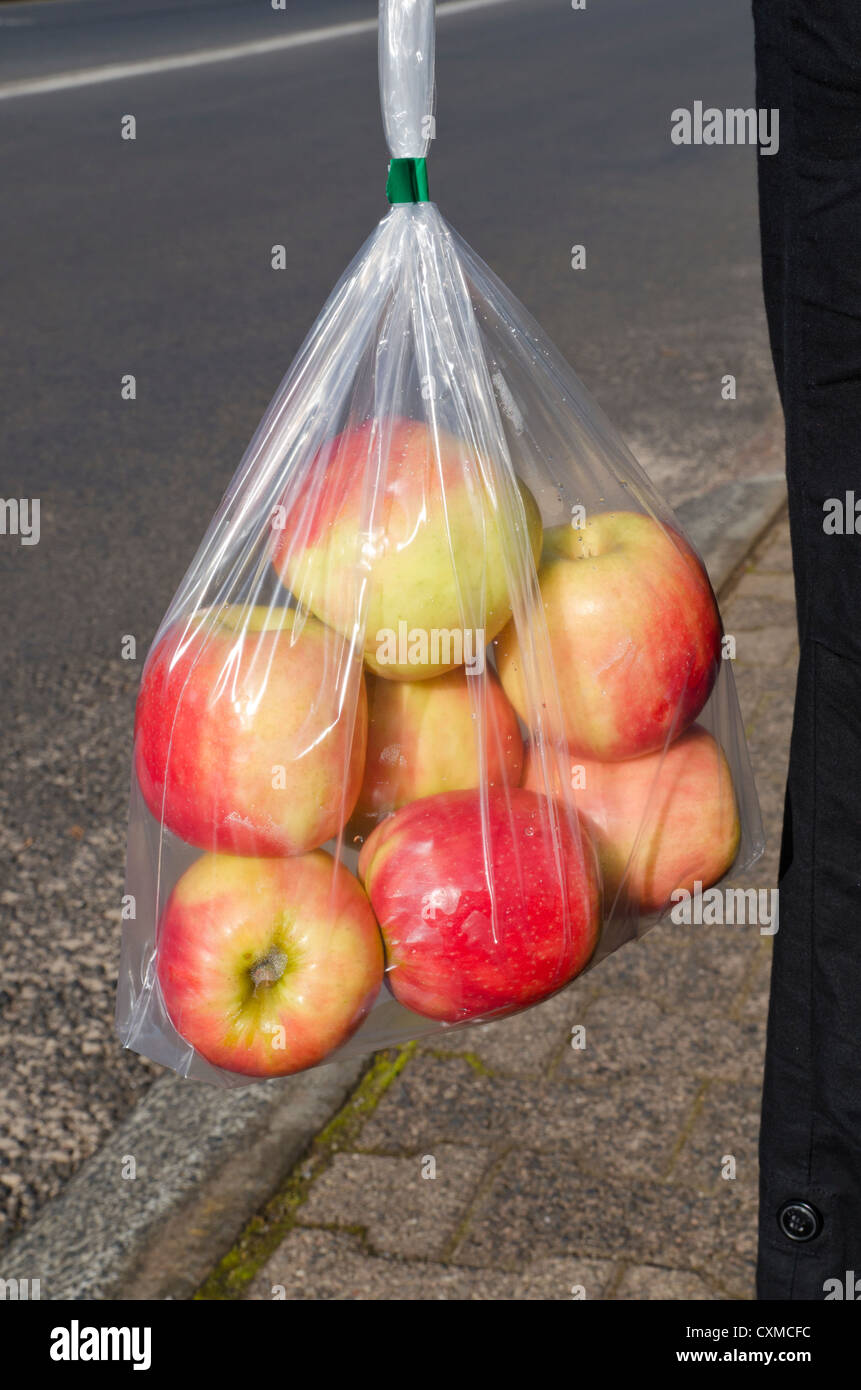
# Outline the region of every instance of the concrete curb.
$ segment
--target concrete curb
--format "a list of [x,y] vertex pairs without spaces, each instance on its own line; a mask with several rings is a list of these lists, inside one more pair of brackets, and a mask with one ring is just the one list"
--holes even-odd
[[716,592],[720,594],[743,561],[786,504],[786,483],[783,473],[764,473],[745,480],[729,483],[688,501],[675,510],[678,519],[702,555]]
[[[354,1087],[368,1062],[355,1058],[278,1082],[225,1091],[171,1074],[161,1077],[104,1146],[84,1164],[63,1192],[9,1248],[2,1260],[2,1277],[41,1281],[41,1297],[51,1300],[190,1299],[222,1252],[231,1246],[251,1216],[268,1198]],[[134,1178],[128,1177],[129,1159],[134,1159]]]
[[[250,1219],[281,1184],[313,1140],[345,1100],[368,1065],[365,1058],[335,1064],[287,1080],[225,1092],[171,1075],[159,1079],[125,1122],[2,1257],[2,1278],[40,1279],[42,1296],[48,1300],[189,1299]],[[680,506],[676,514],[704,558],[716,591],[720,591],[783,508],[787,496],[782,472],[767,472],[721,486]],[[773,455],[763,440],[751,442],[751,460]],[[135,1160],[135,1178],[122,1176],[130,1158]]]

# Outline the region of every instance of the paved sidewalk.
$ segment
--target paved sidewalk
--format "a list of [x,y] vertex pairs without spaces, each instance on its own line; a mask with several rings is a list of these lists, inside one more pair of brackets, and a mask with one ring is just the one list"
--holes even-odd
[[[757,1199],[756,1143],[771,942],[753,927],[688,927],[666,924],[622,950],[546,1005],[514,1018],[379,1058],[355,1097],[318,1139],[302,1164],[208,1280],[201,1296],[303,1299],[717,1299],[753,1297]],[[795,625],[787,523],[775,524],[722,599],[725,628],[737,641],[736,675],[766,827],[768,851],[743,884],[763,889],[775,885],[796,658]],[[586,1050],[570,1046],[572,1026],[586,1026]],[[736,1177],[722,1177],[732,1156]]]

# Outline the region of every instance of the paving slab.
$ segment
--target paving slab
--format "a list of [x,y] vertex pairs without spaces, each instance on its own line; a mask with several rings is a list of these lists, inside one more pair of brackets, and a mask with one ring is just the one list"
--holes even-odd
[[485,1195],[477,1205],[452,1256],[452,1263],[514,1270],[539,1255],[625,1258],[641,1263],[658,1263],[669,1268],[695,1268],[702,1264],[719,1263],[726,1254],[752,1261],[755,1250],[755,1205],[740,1199],[730,1183],[714,1198],[670,1182],[634,1182],[608,1174],[592,1174],[570,1157],[512,1150],[498,1170]]
[[675,1159],[670,1176],[673,1183],[690,1186],[701,1192],[717,1194],[726,1183],[732,1185],[736,1196],[754,1206],[758,1196],[758,1164],[757,1153],[761,1084],[715,1080],[707,1086]]
[[698,1275],[682,1270],[667,1270],[658,1266],[641,1265],[627,1267],[613,1297],[614,1301],[669,1301],[682,1300],[709,1301],[714,1299],[714,1292]]
[[328,1171],[315,1183],[296,1224],[361,1229],[374,1253],[441,1259],[457,1239],[460,1224],[492,1166],[494,1156],[489,1151],[436,1142],[432,1153],[393,1157],[355,1153],[337,1155]]
[[382,1259],[368,1253],[361,1239],[349,1234],[318,1229],[297,1229],[288,1251],[279,1251],[260,1272],[248,1294],[253,1300],[277,1300],[462,1301],[557,1301],[601,1297],[616,1267],[609,1261],[591,1261],[550,1258],[531,1262],[521,1274],[490,1270],[478,1271],[414,1260]]
[[474,1144],[496,1153],[520,1148],[575,1156],[595,1173],[610,1172],[654,1179],[666,1170],[678,1135],[700,1086],[695,1076],[645,1075],[632,1086],[626,1080],[593,1078],[590,1084],[577,1078],[571,1083],[507,1079],[471,1074],[467,1064],[417,1056],[389,1090],[364,1128],[358,1145],[364,1153],[435,1154],[440,1144]]

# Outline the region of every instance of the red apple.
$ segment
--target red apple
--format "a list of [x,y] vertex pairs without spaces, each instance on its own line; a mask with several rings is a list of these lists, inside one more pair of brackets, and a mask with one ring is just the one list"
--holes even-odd
[[461,668],[431,680],[394,682],[368,675],[368,743],[364,778],[352,824],[365,828],[405,804],[439,792],[477,787],[484,778],[488,786],[519,784],[522,769],[523,743],[517,717],[492,670],[470,677]]
[[[611,905],[624,881],[625,898],[644,913],[659,911],[667,905],[675,888],[692,890],[695,880],[707,887],[721,878],[731,867],[739,846],[740,824],[730,770],[722,749],[706,730],[695,725],[666,750],[629,761],[608,764],[572,756],[572,797],[589,826],[602,870],[606,903]],[[524,785],[543,789],[544,781],[532,749],[525,760]]]
[[[608,511],[591,517],[582,528],[560,527],[547,531],[539,579],[566,739],[573,754],[610,761],[626,759],[657,750],[689,726],[707,701],[718,670],[721,624],[710,582],[699,560],[681,536],[644,514]],[[513,622],[509,624],[497,640],[497,666],[506,693],[525,722],[531,723],[523,663]]]
[[322,850],[307,855],[282,859],[256,859],[227,855],[203,855],[176,883],[160,922],[157,950],[158,977],[168,1014],[178,1033],[213,1065],[248,1076],[274,1076],[297,1072],[319,1064],[355,1031],[378,994],[382,980],[383,954],[379,932],[365,893],[349,872]]
[[361,851],[359,869],[383,934],[387,958],[387,982],[397,1000],[420,1015],[450,1023],[512,1012],[539,1001],[565,985],[586,966],[599,937],[600,894],[592,847],[577,823],[558,802],[523,789],[495,789],[483,796],[478,790],[444,793],[409,804],[377,827]]
[[524,516],[508,529],[500,525],[500,509],[521,510],[517,496],[499,495],[488,479],[489,467],[471,445],[417,421],[389,419],[365,422],[327,442],[296,486],[291,485],[273,519],[273,561],[280,578],[301,605],[345,635],[364,621],[366,664],[387,679],[420,680],[484,657],[484,646],[506,623],[511,613],[507,569],[537,558],[541,543],[541,519],[535,501],[522,483],[518,485]]
[[299,854],[320,845],[339,832],[353,808],[361,783],[367,733],[367,706],[363,675],[357,659],[351,663],[342,638],[312,618],[284,609],[230,607],[202,614],[189,624],[179,622],[167,631],[147,660],[136,709],[135,765],[142,794],[152,814],[177,836],[201,848],[253,855]]

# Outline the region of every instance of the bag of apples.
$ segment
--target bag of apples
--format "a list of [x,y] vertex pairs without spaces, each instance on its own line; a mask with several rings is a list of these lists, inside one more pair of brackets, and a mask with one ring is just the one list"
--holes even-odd
[[630,454],[534,321],[428,202],[425,160],[432,123],[434,21],[432,0],[380,0],[380,72],[391,207],[336,287],[267,412],[153,641],[137,702],[127,884],[134,915],[125,923],[118,1008],[121,1041],[184,1074],[228,1084],[282,1074],[536,1005],[666,913],[677,890],[711,885],[761,851],[761,826],[716,601],[700,560]]

